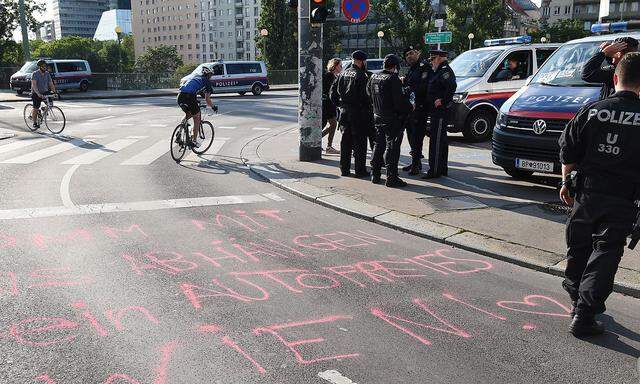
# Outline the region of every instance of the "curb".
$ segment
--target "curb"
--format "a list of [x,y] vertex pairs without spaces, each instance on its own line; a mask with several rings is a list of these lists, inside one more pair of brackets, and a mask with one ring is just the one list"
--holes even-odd
[[[254,140],[265,138],[260,143],[248,145],[246,149],[254,151],[249,159],[241,155],[244,163],[252,172],[277,187],[306,200],[349,215],[361,219],[403,232],[503,261],[556,276],[563,276],[565,256],[534,248],[493,238],[459,228],[415,217],[404,213],[383,208],[356,200],[350,197],[308,184],[300,179],[290,178],[279,178],[273,177],[273,173],[268,171],[257,154],[258,149],[261,143],[276,135],[268,134],[259,137]],[[613,291],[640,299],[640,286],[616,280]]]

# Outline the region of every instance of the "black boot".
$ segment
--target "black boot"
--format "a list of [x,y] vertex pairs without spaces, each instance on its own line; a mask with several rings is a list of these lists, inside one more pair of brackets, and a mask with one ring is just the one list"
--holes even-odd
[[441,176],[433,174],[430,170],[421,177],[421,179],[432,179],[440,177]]
[[413,163],[408,173],[410,175],[416,175],[420,174],[421,170],[421,166],[419,164]]
[[381,175],[382,174],[373,172],[371,180],[373,184],[380,184],[381,182]]
[[576,314],[577,302],[578,301],[572,301],[572,304],[571,309],[569,314],[572,319],[574,318]]
[[596,321],[593,315],[586,315],[578,313],[577,312],[569,328],[569,332],[576,337],[593,336],[603,334],[605,330],[604,326],[600,323]]
[[405,166],[401,169],[406,172],[407,172],[411,170],[413,166],[413,164],[411,164],[409,165]]
[[397,176],[390,176],[392,177],[388,177],[385,185],[392,188],[399,187],[403,187],[407,186],[407,183],[405,182]]

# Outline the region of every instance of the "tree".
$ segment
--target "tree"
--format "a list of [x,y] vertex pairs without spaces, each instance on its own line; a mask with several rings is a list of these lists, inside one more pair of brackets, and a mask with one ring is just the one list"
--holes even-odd
[[89,62],[93,71],[100,72],[105,70],[104,63],[99,56],[99,52],[102,47],[103,42],[87,38],[73,36],[69,36],[61,39],[37,45],[32,48],[32,53],[34,57],[48,57],[56,59],[84,59]]
[[[22,48],[17,49],[16,44],[13,40],[13,32],[19,25],[19,19],[18,0],[0,0],[0,66],[13,66],[22,63]],[[35,19],[34,14],[44,11],[45,7],[43,4],[37,4],[35,0],[25,0],[25,13],[29,30],[34,31],[38,30],[43,25]]]
[[139,57],[135,64],[136,71],[137,70],[148,73],[173,72],[184,63],[173,46],[161,45],[160,46],[152,48]]
[[341,41],[345,34],[340,30],[340,22],[337,18],[335,10],[335,0],[328,0],[327,5],[329,12],[327,19],[323,25],[323,63],[327,63],[331,59],[340,55],[342,48]]
[[372,0],[371,5],[372,11],[380,17],[381,21],[378,28],[385,33],[384,39],[387,46],[392,47],[395,52],[401,52],[406,46],[411,45],[422,47],[424,44],[424,36],[430,29],[433,25],[433,10],[431,6],[431,0]]
[[549,26],[549,25],[545,23],[541,24],[538,30],[530,33],[535,42],[539,42],[541,37],[549,35],[548,42],[563,43],[568,41],[585,37],[590,35],[588,30],[584,30],[583,25],[580,20],[572,19],[562,19]]
[[508,17],[507,11],[503,0],[447,0],[447,29],[453,33],[450,49],[455,52],[461,52],[469,49],[469,41],[468,37],[469,33],[473,33],[474,37],[473,42],[481,42],[486,39],[497,38],[502,38],[504,31],[504,24]]
[[258,30],[266,29],[269,32],[267,36],[257,36],[256,41],[262,54],[262,58],[269,69],[274,70],[296,69],[298,66],[298,19],[296,10],[288,7],[284,0],[262,0],[261,7],[260,18],[257,26]]

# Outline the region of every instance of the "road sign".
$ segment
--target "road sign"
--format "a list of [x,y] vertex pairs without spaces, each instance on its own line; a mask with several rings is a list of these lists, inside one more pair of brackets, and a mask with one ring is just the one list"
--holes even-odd
[[370,6],[369,0],[343,0],[342,5],[342,12],[346,19],[352,23],[359,23],[365,20],[369,14]]
[[437,19],[436,18],[435,23],[436,28],[442,28],[444,25],[444,19]]
[[452,32],[437,32],[435,33],[426,33],[425,36],[425,43],[428,44],[432,44],[451,43],[452,39]]

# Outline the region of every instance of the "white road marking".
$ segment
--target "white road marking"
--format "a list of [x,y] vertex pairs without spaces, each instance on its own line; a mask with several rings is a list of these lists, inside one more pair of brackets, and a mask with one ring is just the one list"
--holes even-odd
[[70,182],[71,178],[73,174],[81,165],[77,164],[71,167],[65,174],[61,182],[60,191],[61,198],[64,207],[72,207],[75,205],[71,199],[69,190]]
[[132,139],[145,139],[149,137],[147,136],[128,136],[125,138]]
[[227,126],[219,126],[215,128],[219,129],[223,129],[230,130],[237,129],[237,127]]
[[109,119],[115,117],[114,115],[110,115],[108,116],[87,120],[89,122],[95,122],[104,120]]
[[167,125],[165,124],[150,124],[147,126],[152,127],[167,127]]
[[183,161],[188,161],[192,162],[199,163],[203,161],[209,162],[211,160],[204,157],[204,156],[217,154],[229,139],[230,138],[214,138],[212,145],[206,153],[202,155],[198,155],[192,152],[183,159]]
[[2,163],[17,164],[29,164],[67,151],[76,148],[84,146],[89,145],[88,143],[83,140],[79,139],[75,139],[70,141],[61,143],[47,148],[26,154],[21,156],[6,160],[2,161]]
[[264,172],[275,174],[280,174],[280,172],[278,171],[271,170],[266,168],[262,166],[257,165],[253,165],[250,167]]
[[128,123],[119,123],[121,124],[116,124],[116,126],[133,126],[136,124]]
[[336,384],[357,384],[350,379],[344,376],[339,372],[335,370],[329,370],[318,373],[318,377],[319,377],[331,383]]
[[92,149],[88,152],[63,162],[60,164],[78,164],[85,165],[92,164],[113,154],[129,146],[138,141],[138,139],[120,139],[105,145],[101,147]]
[[100,139],[105,138],[109,135],[86,135],[88,136],[84,136],[83,139]]
[[130,202],[110,203],[67,206],[46,207],[19,209],[0,210],[0,220],[8,220],[51,217],[86,215],[125,212],[136,212],[169,209],[227,205],[260,203],[271,201],[263,195],[254,194],[252,195],[241,195],[176,199]]
[[253,130],[263,131],[270,130],[271,130],[271,128],[259,127],[254,127]]
[[11,142],[0,146],[0,153],[4,153],[29,146],[43,141],[43,138],[27,138],[29,139],[24,139]]
[[126,113],[122,114],[125,115],[131,115],[145,112],[149,111],[146,109],[142,109],[144,110],[136,110]]
[[170,145],[169,140],[164,139],[157,142],[148,148],[127,160],[121,163],[121,165],[146,165],[150,164],[159,158],[170,150]]
[[285,199],[284,199],[277,194],[275,193],[267,193],[261,195],[270,199],[270,200],[279,201],[285,201]]

